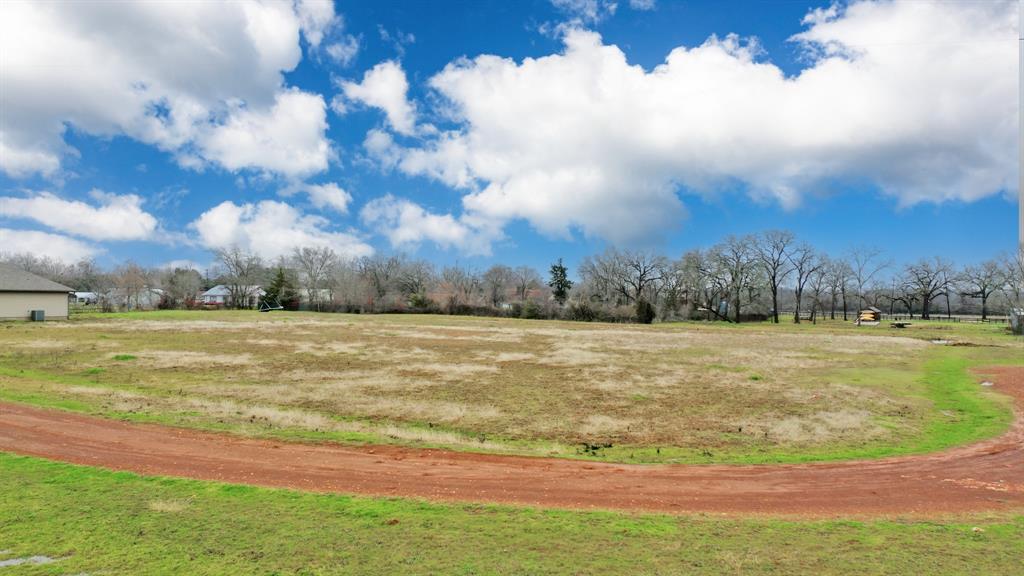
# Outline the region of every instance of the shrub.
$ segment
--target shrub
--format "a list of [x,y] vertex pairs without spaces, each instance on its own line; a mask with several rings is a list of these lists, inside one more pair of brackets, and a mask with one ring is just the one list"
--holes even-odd
[[440,311],[440,307],[432,300],[423,294],[413,294],[409,296],[408,303],[409,307],[416,312],[431,313],[435,313]]
[[543,317],[541,306],[534,302],[529,300],[523,303],[522,309],[520,317],[524,319],[539,319]]
[[599,311],[594,308],[591,304],[585,301],[579,301],[570,303],[566,312],[565,318],[568,320],[588,322],[597,321],[601,319],[601,315]]
[[636,316],[637,322],[644,324],[651,324],[655,318],[656,314],[654,306],[645,300],[641,299],[636,302]]

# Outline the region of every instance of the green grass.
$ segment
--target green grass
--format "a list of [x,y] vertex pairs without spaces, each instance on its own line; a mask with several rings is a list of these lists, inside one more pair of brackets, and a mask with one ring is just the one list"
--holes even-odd
[[[581,459],[638,463],[739,464],[799,463],[879,458],[936,451],[998,435],[1007,429],[1012,419],[1011,403],[1006,398],[979,387],[967,369],[976,364],[964,348],[941,347],[932,351],[920,374],[884,369],[855,369],[844,372],[843,377],[853,383],[882,387],[909,399],[915,399],[930,405],[919,425],[923,432],[894,442],[864,442],[859,445],[842,444],[800,448],[772,445],[755,448],[694,448],[671,446],[642,446],[618,445],[605,448],[576,450],[566,445],[558,456]],[[188,411],[123,411],[106,407],[104,396],[65,397],[41,387],[27,390],[0,386],[0,399],[46,407],[92,414],[115,419],[187,427],[259,437],[296,441],[325,441],[360,444],[375,443],[402,443],[383,435],[363,432],[320,431],[284,426],[271,427],[227,421]],[[147,389],[101,379],[103,368],[90,368],[77,375],[58,375],[36,370],[13,369],[0,366],[0,375],[26,382],[44,382],[62,386],[101,387],[174,399],[175,391]],[[500,452],[531,452],[551,445],[518,440],[498,438],[508,448]],[[416,442],[407,444],[438,448],[485,452],[492,451],[469,444],[452,446],[444,443]],[[639,403],[651,401],[645,395],[633,395],[630,400]],[[906,424],[900,418],[895,418],[893,426]]]
[[152,478],[0,454],[0,560],[41,554],[61,559],[49,565],[0,568],[0,573],[20,576],[68,574],[450,574],[930,574],[1019,574],[1024,551],[1024,516],[966,517],[929,522],[908,520],[862,521],[741,520],[699,516],[680,517],[599,512],[548,511],[497,506],[446,505],[407,500],[323,495],[176,479]]
[[[432,316],[379,316],[300,313],[264,314],[248,311],[163,311],[88,315],[63,325],[10,324],[0,331],[0,398],[45,405],[60,404],[101,416],[293,440],[377,443],[639,463],[784,463],[880,457],[937,450],[1002,432],[1011,418],[1006,398],[977,386],[971,367],[1024,362],[1024,347],[993,325],[917,325],[902,331],[853,327],[850,323],[716,325],[700,323],[638,326]],[[972,346],[921,345],[917,340],[938,338]]]

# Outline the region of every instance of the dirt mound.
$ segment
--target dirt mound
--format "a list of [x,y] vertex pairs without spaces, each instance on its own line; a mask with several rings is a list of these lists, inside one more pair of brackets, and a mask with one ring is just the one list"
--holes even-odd
[[415,497],[446,501],[493,502],[576,509],[597,508],[673,512],[703,512],[737,514],[789,514],[818,517],[851,516],[930,515],[961,512],[1024,509],[1024,368],[995,368],[982,371],[995,389],[1014,398],[1017,416],[1010,431],[999,438],[928,455],[826,464],[742,466],[622,465],[555,459],[501,456],[382,446],[353,447],[272,442],[166,427],[113,421],[71,413],[0,403],[0,450],[80,464],[151,474],[326,492]]

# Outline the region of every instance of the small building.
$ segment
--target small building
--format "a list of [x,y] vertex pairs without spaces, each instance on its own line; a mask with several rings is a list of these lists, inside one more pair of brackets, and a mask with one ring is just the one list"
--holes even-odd
[[244,286],[240,287],[245,302],[239,304],[233,301],[231,290],[227,285],[217,285],[210,289],[200,295],[201,302],[206,306],[217,307],[232,307],[255,308],[258,304],[261,297],[267,293],[258,286]]
[[69,295],[74,291],[68,287],[10,265],[0,264],[0,320],[9,319],[27,320],[31,318],[33,311],[42,311],[46,319],[67,319],[69,307]]
[[75,304],[85,306],[98,304],[99,296],[96,292],[84,291],[76,291],[71,298]]
[[882,317],[882,311],[876,307],[870,306],[863,309],[858,313],[857,325],[862,325],[875,326],[880,324]]
[[123,310],[152,310],[158,307],[165,293],[162,289],[144,286],[140,288],[114,288],[104,293],[102,297],[104,301],[117,308]]

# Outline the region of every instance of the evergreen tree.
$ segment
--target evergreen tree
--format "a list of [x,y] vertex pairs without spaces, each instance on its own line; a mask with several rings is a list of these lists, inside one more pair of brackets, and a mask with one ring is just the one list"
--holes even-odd
[[560,305],[564,304],[573,285],[572,281],[567,278],[567,268],[563,265],[561,257],[556,263],[552,264],[550,271],[550,280],[548,284],[552,289],[554,298]]
[[297,309],[299,300],[298,295],[294,288],[292,283],[288,277],[285,270],[282,266],[278,266],[270,284],[266,289],[263,301],[273,307],[280,305],[287,309],[292,310]]

